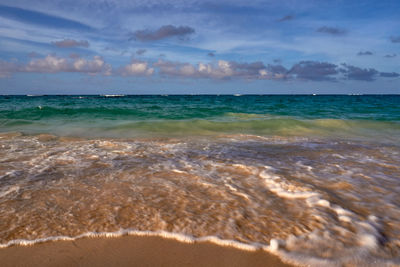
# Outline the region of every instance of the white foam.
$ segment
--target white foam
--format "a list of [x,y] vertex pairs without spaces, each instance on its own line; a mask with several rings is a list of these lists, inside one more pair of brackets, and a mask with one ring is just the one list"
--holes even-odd
[[[197,238],[177,233],[158,231],[154,232],[150,231],[123,230],[115,232],[106,232],[102,233],[92,232],[83,234],[75,237],[61,236],[44,238],[33,240],[13,240],[5,244],[0,244],[0,248],[12,245],[31,245],[42,242],[61,240],[73,240],[84,237],[116,237],[124,235],[151,236],[157,236],[176,240],[180,242],[190,243],[201,242],[211,242],[217,245],[234,247],[240,249],[250,251],[261,249],[271,252],[292,263],[302,263],[314,266],[329,265],[342,265],[352,253],[357,257],[368,256],[370,252],[379,248],[380,235],[378,218],[372,215],[365,221],[361,221],[360,216],[333,203],[324,198],[322,194],[307,186],[298,186],[301,182],[292,183],[289,179],[277,175],[278,170],[266,165],[260,174],[260,165],[250,166],[243,164],[224,164],[211,160],[191,161],[183,156],[175,160],[165,160],[148,168],[167,170],[179,173],[189,173],[195,175],[200,174],[206,179],[196,179],[196,184],[206,187],[219,187],[220,183],[212,183],[214,178],[222,179],[230,193],[240,195],[245,198],[252,199],[252,191],[248,195],[241,193],[243,184],[234,179],[228,180],[229,172],[223,173],[219,172],[218,167],[225,168],[240,168],[240,174],[257,180],[257,184],[262,183],[264,187],[283,199],[295,199],[295,203],[304,201],[308,206],[307,211],[318,224],[322,231],[296,236],[290,236],[287,240],[271,239],[269,245],[259,244],[247,244],[231,240],[226,240],[213,236],[209,236]],[[134,152],[126,143],[106,141],[102,142],[93,142],[76,149],[72,152],[62,152],[67,148],[59,148],[42,153],[38,153],[37,157],[29,162],[35,169],[33,173],[41,173],[51,161],[60,160],[74,160],[81,166],[88,163],[79,161],[80,155],[87,155],[93,159],[102,159],[106,157],[111,160],[115,157],[112,153]],[[345,238],[351,236],[355,242],[349,248],[349,252],[342,250],[344,259],[340,259],[342,254],[335,258],[326,259],[317,257],[319,251],[323,251],[325,243],[328,249],[340,251],[343,243],[337,236]],[[181,149],[175,144],[167,144],[162,146],[169,152]],[[138,153],[158,153],[158,146],[149,148],[143,152],[139,149]],[[296,230],[306,231],[308,230],[300,225]],[[6,195],[16,191],[6,188]],[[101,149],[101,145],[112,149],[106,151]],[[87,151],[99,154],[90,156]],[[176,226],[175,231],[185,231]],[[356,229],[355,233],[346,229]],[[110,161],[103,161],[108,164]],[[78,155],[74,159],[73,155]],[[310,223],[310,228],[314,227]],[[351,224],[351,228],[347,223]]]
[[378,247],[378,243],[377,239],[374,235],[370,234],[361,234],[360,236],[359,234],[358,240],[359,244],[363,247],[370,249],[374,249]]
[[247,200],[249,200],[250,199],[248,195],[244,193],[237,191],[239,190],[228,183],[225,182],[224,185],[229,188],[230,191],[232,191],[232,193],[241,197]]
[[[269,245],[260,243],[253,243],[249,244],[243,243],[233,240],[222,239],[216,236],[195,237],[178,233],[162,231],[142,231],[127,229],[122,229],[115,232],[88,232],[74,237],[64,236],[58,236],[42,238],[31,240],[22,239],[12,240],[4,244],[0,244],[0,248],[4,248],[16,245],[25,246],[29,246],[45,242],[64,241],[72,241],[83,238],[96,238],[100,237],[107,238],[115,238],[128,235],[129,236],[154,237],[159,237],[176,241],[188,244],[203,243],[210,243],[224,247],[230,247],[241,250],[250,252],[259,251],[264,251],[279,257],[284,262],[300,266],[336,266],[331,260],[314,257],[291,253],[285,250],[284,247],[290,240],[288,241],[276,239],[271,239]],[[366,237],[364,241],[369,244],[372,241]],[[296,237],[292,236],[290,238],[295,241]],[[319,239],[321,238],[314,235]]]
[[330,202],[324,199],[320,199],[317,201],[317,205],[318,205],[329,208],[330,206]]
[[13,192],[18,192],[20,188],[21,187],[14,185],[16,186],[10,186],[12,187],[8,188],[8,190],[1,192],[0,193],[0,198],[1,198]]
[[336,212],[338,216],[339,215],[340,217],[340,215],[349,216],[353,215],[353,213],[349,211],[344,209],[341,207],[337,205],[333,205],[332,208],[332,210]]
[[[310,233],[298,236],[290,235],[285,241],[281,240],[271,239],[268,251],[277,255],[286,262],[297,265],[308,266],[342,266],[349,263],[358,266],[368,264],[372,266],[397,266],[398,262],[374,256],[373,252],[379,249],[379,240],[381,237],[379,230],[381,226],[377,217],[371,214],[366,221],[361,221],[356,214],[339,206],[331,203],[327,200],[318,192],[303,191],[303,188],[291,186],[285,179],[274,174],[266,167],[259,175],[264,181],[267,188],[272,192],[283,198],[298,199],[303,199],[310,208],[322,207],[336,213],[339,221],[352,224],[357,229],[355,234],[356,244],[345,249],[341,248],[343,244],[331,234],[336,232],[343,236],[353,234],[339,225],[331,225],[325,218],[325,216],[318,215],[320,211],[316,208],[314,217],[325,225],[324,229],[314,231]],[[320,247],[335,251],[336,256],[330,257],[318,256],[318,251]]]
[[0,176],[0,179],[8,176],[14,176],[16,172],[15,170],[11,170],[13,171],[9,171],[5,173],[5,174]]
[[291,189],[293,186],[284,181],[277,181],[281,179],[279,178],[281,177],[274,175],[272,175],[264,171],[261,171],[259,175],[260,177],[264,179],[264,182],[268,189],[274,193],[281,197],[292,199],[310,199],[310,198],[319,196],[319,194],[311,191],[306,191],[296,190],[296,188]]
[[102,95],[100,96],[109,97],[122,97],[126,95],[120,94],[104,94],[106,95]]
[[350,222],[352,221],[350,217],[345,215],[342,215],[338,216],[338,217],[340,221],[351,223]]
[[182,174],[183,173],[187,173],[185,172],[177,169],[173,169],[172,171],[178,173]]
[[26,246],[34,245],[40,243],[52,241],[71,241],[76,240],[82,238],[99,237],[103,237],[110,238],[119,237],[127,235],[132,236],[160,237],[164,238],[178,241],[184,243],[190,244],[206,242],[212,243],[216,245],[227,247],[231,247],[236,248],[241,250],[250,251],[262,250],[269,251],[271,250],[268,245],[257,243],[247,244],[232,240],[221,239],[215,236],[208,236],[196,238],[194,237],[182,234],[163,231],[142,231],[126,229],[127,230],[123,229],[115,232],[88,232],[74,237],[64,236],[57,236],[42,238],[31,240],[22,239],[12,240],[4,244],[0,244],[0,248],[4,248],[15,245]]

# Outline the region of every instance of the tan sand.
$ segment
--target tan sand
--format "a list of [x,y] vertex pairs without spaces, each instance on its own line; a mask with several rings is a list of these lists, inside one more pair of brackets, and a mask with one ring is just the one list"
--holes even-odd
[[229,247],[223,247],[207,242],[202,243],[188,244],[173,240],[157,237],[124,236],[115,238],[84,238],[73,241],[61,241],[41,243],[31,246],[16,246],[0,249],[0,266],[79,266],[231,266],[275,266],[279,267],[288,266],[292,266],[283,263],[279,258],[264,251],[249,252]]

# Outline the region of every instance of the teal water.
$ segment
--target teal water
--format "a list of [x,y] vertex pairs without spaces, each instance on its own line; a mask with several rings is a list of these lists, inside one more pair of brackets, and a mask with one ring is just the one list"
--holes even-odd
[[95,96],[0,96],[0,132],[18,131],[27,134],[49,133],[64,136],[103,137],[114,137],[167,136],[229,134],[251,134],[265,136],[324,136],[328,135],[370,137],[378,136],[392,141],[400,137],[400,95],[334,96],[314,96],[310,95],[296,96],[254,95],[232,96],[206,96],[173,95],[169,96],[125,96],[117,97]]
[[16,244],[24,245],[53,240],[79,238],[85,236],[117,236],[128,233],[168,236],[184,240],[205,239],[243,249],[266,249],[286,261],[304,266],[400,266],[400,95],[368,96],[288,96],[284,95],[202,96],[167,96],[0,96],[0,248]]

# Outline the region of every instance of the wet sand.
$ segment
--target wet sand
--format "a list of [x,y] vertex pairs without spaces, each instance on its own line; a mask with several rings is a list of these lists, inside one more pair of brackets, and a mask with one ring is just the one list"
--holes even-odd
[[1,266],[5,267],[10,266],[65,266],[255,266],[275,266],[279,267],[290,266],[282,262],[279,258],[264,251],[249,252],[230,247],[223,247],[207,242],[203,242],[192,244],[183,243],[178,241],[157,237],[124,236],[116,238],[84,238],[73,241],[63,241],[47,242],[29,246],[16,246],[0,249],[0,258]]

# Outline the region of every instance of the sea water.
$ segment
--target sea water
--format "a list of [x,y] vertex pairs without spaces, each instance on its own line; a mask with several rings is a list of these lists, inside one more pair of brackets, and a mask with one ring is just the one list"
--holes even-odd
[[400,95],[375,96],[279,96],[259,95],[223,96],[120,96],[0,96],[0,247],[16,244],[32,244],[46,240],[69,239],[85,236],[109,236],[126,234],[166,236],[189,242],[207,240],[244,249],[265,249],[290,262],[299,264],[339,266],[345,264],[373,266],[400,265]]

